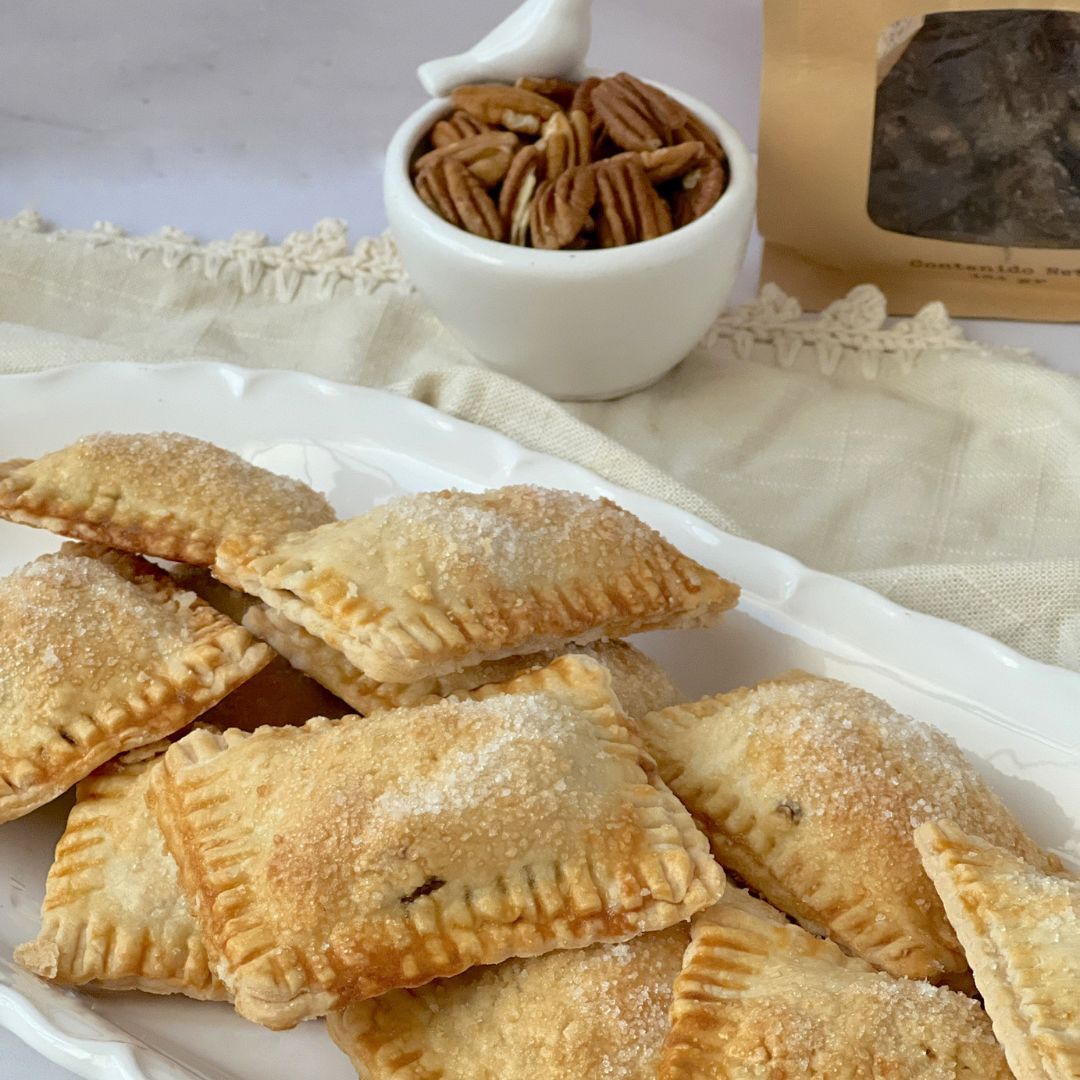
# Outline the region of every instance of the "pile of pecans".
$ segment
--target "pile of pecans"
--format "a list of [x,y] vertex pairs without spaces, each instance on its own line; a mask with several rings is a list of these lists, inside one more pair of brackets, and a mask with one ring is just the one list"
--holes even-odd
[[537,248],[570,250],[615,247],[658,237],[699,218],[718,200],[728,184],[727,158],[715,134],[680,102],[630,74],[622,73],[606,79],[591,78],[577,84],[554,78],[521,78],[516,85],[461,85],[452,95],[454,115],[435,124],[428,136],[430,147],[412,165],[415,187],[421,199],[448,222],[484,238]]

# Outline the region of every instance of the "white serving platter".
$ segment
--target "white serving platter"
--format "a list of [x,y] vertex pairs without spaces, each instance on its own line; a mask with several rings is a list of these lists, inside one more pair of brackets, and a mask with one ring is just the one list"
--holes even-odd
[[[1080,675],[1040,664],[970,630],[900,608],[867,589],[814,571],[767,547],[725,534],[682,510],[616,486],[566,461],[528,451],[502,436],[384,392],[339,385],[295,373],[247,371],[222,365],[187,363],[164,366],[101,364],[0,379],[0,460],[41,455],[93,431],[179,431],[215,441],[266,467],[298,477],[328,494],[341,516],[354,514],[403,492],[452,486],[472,490],[523,482],[607,495],[651,524],[690,556],[743,585],[740,607],[719,629],[646,634],[635,642],[661,661],[690,696],[723,691],[797,666],[857,684],[953,735],[1039,842],[1080,866]],[[11,965],[12,948],[36,935],[45,877],[70,804],[70,796],[0,828],[0,1023],[53,1061],[90,1080],[292,1080],[301,1074],[327,1080],[354,1080],[355,1073],[316,1020],[279,1034],[243,1021],[226,1005],[143,995],[61,991]],[[0,574],[59,544],[58,537],[0,521]]]

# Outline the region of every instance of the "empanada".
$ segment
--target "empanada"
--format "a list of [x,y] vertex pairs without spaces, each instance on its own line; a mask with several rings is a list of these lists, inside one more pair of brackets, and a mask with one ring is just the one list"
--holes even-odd
[[682,923],[659,932],[644,934],[620,944],[602,944],[472,969],[451,979],[439,979],[414,990],[395,990],[374,999],[354,1003],[327,1018],[328,1032],[366,1080],[609,1080],[655,1080],[661,1047],[668,1029],[672,990],[689,938],[689,925]]
[[966,952],[987,1011],[1017,1080],[1078,1080],[1080,1076],[1080,881],[1063,875],[1049,876],[1003,849],[967,834],[949,820],[922,824],[914,835],[924,864],[943,901],[947,913]]
[[627,938],[681,921],[720,895],[724,878],[690,816],[656,776],[652,760],[633,742],[615,705],[606,668],[584,657],[562,657],[547,668],[472,693],[470,699],[290,728],[264,728],[253,734],[195,732],[172,747],[151,779],[149,798],[194,905],[215,970],[234,995],[241,1015],[278,1029],[387,991],[457,974],[473,965]]
[[856,955],[897,976],[928,979],[964,990],[973,987],[967,964],[933,886],[924,873],[912,839],[912,828],[946,813],[1050,870],[1057,864],[1053,856],[1044,855],[945,733],[897,714],[881,699],[839,682],[794,671],[787,676],[646,716],[638,726],[667,783],[705,827],[717,858],[765,898],[815,932],[826,934]]
[[308,529],[336,520],[327,499],[306,485],[248,463],[234,453],[190,436],[172,433],[134,434],[103,433],[85,437],[65,448],[34,460],[18,459],[0,464],[0,518],[47,529],[56,533],[129,551],[182,562],[211,564],[223,535],[259,531],[270,535]]
[[516,486],[475,494],[456,491],[429,492],[403,497],[353,519],[283,538],[232,537],[220,547],[214,573],[225,583],[252,594],[341,652],[367,676],[381,682],[412,683],[498,658],[659,628],[714,625],[737,600],[738,588],[684,556],[635,517],[606,499],[593,499],[571,492]]
[[733,904],[720,903],[701,913],[693,922],[692,941],[675,985],[671,1029],[663,1047],[657,1080],[1012,1080],[1006,1061],[983,1010],[967,996],[920,981],[898,980],[860,960],[843,954],[836,944],[814,937],[794,924],[780,925]]
[[115,754],[161,739],[195,719],[268,663],[273,652],[246,631],[173,582],[165,572],[136,556],[91,546],[66,544],[60,553],[42,556],[0,581],[0,822],[16,818],[55,798]]
[[15,959],[30,971],[63,985],[87,985],[116,990],[136,989],[157,994],[181,993],[198,999],[226,999],[227,991],[211,973],[197,922],[190,914],[178,882],[175,863],[165,850],[164,840],[145,799],[149,770],[169,743],[157,743],[125,754],[77,784],[77,797],[48,876],[39,936],[15,950]]
[[448,675],[430,677],[411,684],[377,682],[365,675],[340,652],[267,606],[256,602],[243,616],[243,626],[268,643],[294,666],[366,716],[387,709],[425,704],[470,691],[487,684],[503,682],[534,668],[546,666],[560,655],[579,652],[598,660],[612,673],[612,688],[627,716],[635,718],[686,700],[661,667],[640,651],[622,641],[599,641],[587,646],[573,646],[487,661]]

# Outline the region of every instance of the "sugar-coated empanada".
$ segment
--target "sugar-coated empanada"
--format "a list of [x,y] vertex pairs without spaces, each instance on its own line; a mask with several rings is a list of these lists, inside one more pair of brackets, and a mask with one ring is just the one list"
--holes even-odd
[[42,912],[42,929],[35,940],[17,948],[14,959],[30,970],[61,985],[87,985],[116,990],[136,989],[157,994],[181,993],[198,999],[226,999],[227,991],[211,973],[197,922],[190,914],[178,882],[175,863],[164,848],[164,839],[145,801],[148,772],[169,743],[157,743],[125,754],[77,784],[77,796],[48,877]]
[[947,814],[1049,869],[1059,865],[1054,857],[1043,854],[946,734],[895,713],[883,700],[840,682],[793,671],[785,677],[649,715],[638,726],[667,783],[703,824],[717,858],[765,898],[815,932],[825,933],[856,955],[897,976],[928,979],[960,989],[973,988],[967,963],[935,890],[923,871],[911,834],[916,825]]
[[352,1004],[327,1018],[328,1032],[366,1080],[614,1080],[655,1080],[662,1043],[668,1029],[672,990],[690,936],[687,923],[616,944],[601,944],[475,968],[451,979],[439,979],[413,990],[395,990],[379,997]]
[[42,556],[0,581],[0,822],[16,818],[55,798],[115,754],[158,740],[192,721],[265,666],[273,655],[271,649],[189,592],[179,588],[165,572],[136,556],[88,545],[66,544],[60,553]]
[[411,684],[377,682],[365,675],[341,653],[267,605],[256,602],[243,616],[243,626],[270,645],[300,671],[304,672],[364,716],[390,708],[415,706],[466,693],[487,684],[507,681],[523,672],[547,665],[562,654],[583,652],[604,665],[612,673],[612,688],[627,716],[634,718],[687,700],[662,668],[639,650],[622,641],[598,641],[586,646],[569,645],[563,648],[487,661],[447,675],[430,677]]
[[659,628],[713,625],[737,601],[738,588],[683,555],[633,515],[605,499],[518,485],[477,494],[455,491],[429,492],[403,497],[350,520],[282,538],[232,536],[219,550],[214,574],[233,587],[250,593],[341,652],[366,675],[381,682],[411,683],[490,660]]
[[174,745],[151,777],[149,798],[193,903],[215,971],[234,994],[240,1014],[276,1029],[359,1000],[509,958],[626,939],[685,919],[722,893],[724,878],[690,816],[656,776],[653,762],[634,743],[615,704],[607,669],[585,657],[562,657],[548,667],[457,700],[355,718],[217,736],[199,730]]
[[1080,881],[1063,875],[1047,875],[1006,850],[966,834],[955,823],[946,820],[921,825],[914,835],[928,874],[932,878],[969,960],[987,1011],[1017,1080],[1080,1080]]
[[675,982],[671,1029],[663,1047],[657,1080],[1011,1080],[1011,1074],[983,1010],[967,996],[920,981],[896,979],[843,952],[832,942],[816,938],[794,924],[780,925],[734,904],[719,903],[696,917],[682,972]]
[[174,433],[134,434],[103,433],[85,437],[67,447],[34,460],[21,459],[0,463],[0,518],[128,551],[182,562],[211,564],[221,538],[231,533],[279,533],[309,529],[336,520],[327,499],[304,484],[253,465],[231,452],[193,437]]

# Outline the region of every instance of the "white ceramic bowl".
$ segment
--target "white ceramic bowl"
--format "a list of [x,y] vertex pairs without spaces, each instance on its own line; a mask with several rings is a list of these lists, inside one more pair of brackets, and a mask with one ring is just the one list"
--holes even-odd
[[384,194],[387,217],[406,269],[420,294],[469,351],[491,367],[557,398],[586,400],[615,397],[650,384],[679,362],[701,337],[724,307],[745,256],[754,212],[756,184],[753,159],[735,130],[705,105],[674,89],[655,84],[688,107],[717,134],[729,158],[730,184],[716,204],[698,220],[663,237],[619,248],[577,251],[552,251],[521,247],[480,238],[447,222],[424,205],[414,190],[408,171],[417,147],[434,122],[450,111],[449,99],[433,99],[410,116],[392,137],[384,169]]

